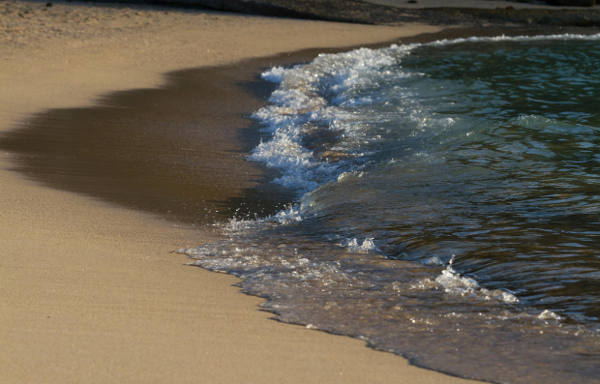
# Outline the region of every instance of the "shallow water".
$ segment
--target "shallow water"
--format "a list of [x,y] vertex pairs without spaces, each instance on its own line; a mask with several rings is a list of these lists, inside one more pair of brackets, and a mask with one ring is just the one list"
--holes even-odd
[[373,347],[407,356],[416,364],[467,377],[510,383],[600,382],[600,151],[600,70],[600,36],[563,35],[547,37],[479,38],[397,46],[376,50],[362,49],[340,54],[321,55],[309,64],[288,68],[273,68],[262,76],[279,84],[268,105],[254,114],[263,126],[263,140],[250,157],[281,171],[275,182],[297,191],[298,203],[267,219],[235,219],[222,227],[227,240],[186,251],[200,267],[241,275],[244,291],[269,298],[264,307],[278,314],[281,320],[365,339]]

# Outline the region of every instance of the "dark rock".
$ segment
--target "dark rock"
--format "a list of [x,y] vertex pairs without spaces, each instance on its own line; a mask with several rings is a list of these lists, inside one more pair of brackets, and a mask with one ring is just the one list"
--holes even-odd
[[547,0],[546,2],[552,5],[565,6],[595,6],[597,2],[595,1],[597,0]]
[[336,21],[341,21],[374,24],[391,23],[401,21],[397,17],[402,16],[403,11],[397,8],[367,3],[359,0],[163,0],[166,3],[203,6],[211,9],[277,16],[296,17]]
[[[95,0],[97,1],[146,4],[150,3],[183,7],[206,8],[223,11],[228,11],[284,17],[294,17],[371,24],[399,24],[409,22],[420,22],[438,25],[469,25],[480,26],[492,24],[497,25],[522,25],[600,27],[600,9],[516,9],[512,7],[491,9],[477,8],[431,8],[417,9],[386,6],[359,0]],[[597,0],[549,0],[573,4],[575,2],[593,2]]]

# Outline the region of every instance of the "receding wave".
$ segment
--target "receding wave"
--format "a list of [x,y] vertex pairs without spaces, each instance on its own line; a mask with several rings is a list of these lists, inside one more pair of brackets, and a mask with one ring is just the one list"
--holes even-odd
[[471,38],[320,55],[310,63],[289,68],[275,67],[264,73],[262,78],[279,84],[266,106],[253,114],[263,127],[263,139],[249,157],[280,171],[274,182],[297,191],[298,200],[287,209],[263,219],[235,218],[222,226],[224,241],[184,250],[198,266],[239,276],[245,292],[267,298],[264,308],[277,314],[280,320],[365,339],[370,346],[406,356],[416,364],[459,375],[498,382],[527,383],[597,382],[600,373],[600,212],[600,112],[596,106],[600,96],[600,34]]

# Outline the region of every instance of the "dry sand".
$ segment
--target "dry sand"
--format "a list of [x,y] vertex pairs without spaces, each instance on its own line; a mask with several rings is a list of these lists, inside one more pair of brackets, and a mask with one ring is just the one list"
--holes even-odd
[[[198,244],[215,236],[208,230],[179,225],[148,214],[120,208],[79,195],[43,187],[11,171],[11,156],[0,152],[0,383],[168,383],[359,382],[447,383],[463,381],[411,366],[400,357],[367,349],[361,341],[326,334],[268,320],[270,314],[257,311],[260,299],[239,294],[234,278],[185,266],[186,259],[168,252],[181,246]],[[0,134],[17,128],[28,115],[51,108],[87,106],[105,92],[121,89],[159,86],[164,72],[182,68],[230,63],[245,58],[312,47],[343,46],[375,42],[437,29],[429,26],[377,27],[277,19],[156,8],[59,4],[49,7],[37,2],[18,2],[0,1]]]

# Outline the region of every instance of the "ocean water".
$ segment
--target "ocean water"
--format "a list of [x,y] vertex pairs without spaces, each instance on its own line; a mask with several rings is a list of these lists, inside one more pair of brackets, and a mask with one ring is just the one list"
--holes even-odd
[[403,355],[416,364],[456,375],[504,383],[600,383],[600,35],[560,35],[552,36],[473,38],[320,55],[309,63],[288,68],[274,67],[262,75],[264,79],[278,84],[267,105],[253,114],[262,126],[263,139],[249,157],[280,171],[274,182],[296,191],[297,200],[287,209],[267,218],[236,218],[221,226],[225,240],[185,250],[195,265],[240,276],[245,292],[267,298],[264,308],[275,313],[280,320],[366,340],[370,347]]

